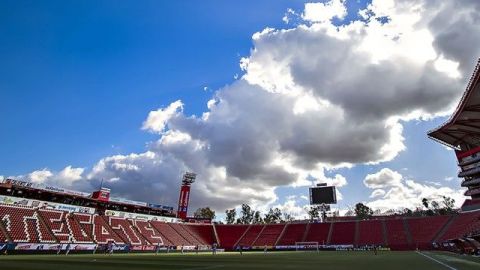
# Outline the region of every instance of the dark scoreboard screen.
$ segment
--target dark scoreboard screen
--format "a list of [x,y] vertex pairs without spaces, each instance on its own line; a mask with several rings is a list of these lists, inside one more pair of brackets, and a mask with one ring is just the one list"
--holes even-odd
[[311,187],[310,190],[310,204],[314,205],[317,204],[336,204],[337,202],[336,195],[336,191],[334,186],[321,186],[319,187]]

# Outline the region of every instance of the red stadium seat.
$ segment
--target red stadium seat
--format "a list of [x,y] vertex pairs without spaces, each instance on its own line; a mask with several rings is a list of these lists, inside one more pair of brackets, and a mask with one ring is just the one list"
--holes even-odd
[[412,238],[412,243],[416,248],[423,249],[431,249],[432,247],[433,238],[438,234],[448,220],[449,220],[450,216],[433,216],[431,217],[426,217],[410,218],[406,219],[408,223],[410,230]]
[[109,224],[112,229],[123,241],[123,242],[128,243],[134,245],[144,245],[148,244],[147,242],[141,235],[132,225],[129,221],[123,218],[117,217],[106,216],[105,219],[107,219]]
[[184,238],[175,230],[167,223],[162,222],[158,221],[152,221],[150,222],[156,230],[162,234],[163,238],[168,240],[172,245],[181,246],[186,246],[193,245]]
[[231,250],[235,248],[235,245],[239,240],[245,232],[249,226],[250,225],[212,225],[215,226],[215,227],[220,243],[219,243],[221,247],[227,250]]
[[285,227],[285,224],[273,224],[266,226],[252,245],[255,246],[274,246],[280,235]]
[[253,244],[258,237],[261,232],[267,225],[250,225],[243,237],[240,240],[238,244],[239,245],[249,247],[253,246]]
[[193,235],[200,241],[202,245],[211,245],[216,242],[214,233],[213,228],[213,226],[209,224],[205,225],[206,224],[184,224],[183,226]]
[[382,221],[380,220],[366,220],[364,221],[359,221],[358,226],[359,226],[357,246],[358,245],[362,246],[367,245],[385,245],[385,238],[384,240]]
[[288,224],[283,235],[280,240],[279,239],[278,245],[295,245],[296,242],[301,242],[303,241],[303,237],[305,234],[307,223],[301,223],[297,224],[293,223],[292,224]]
[[95,241],[96,242],[102,244],[106,244],[110,242],[113,242],[117,244],[123,244],[125,243],[114,231],[108,224],[103,217],[98,215],[94,215],[93,218],[93,237]]
[[333,229],[332,227],[332,232],[330,242],[329,244],[344,245],[354,244],[355,238],[355,230],[356,222],[354,221],[349,221],[344,222],[336,222],[332,223]]
[[48,243],[54,243],[56,240],[45,225],[40,221],[38,215],[34,209],[20,206],[4,205],[0,205],[0,217],[7,232],[14,242]]
[[304,241],[313,242],[317,242],[320,244],[327,244],[328,236],[331,224],[332,223],[312,223],[307,233],[306,237]]
[[147,241],[154,245],[172,245],[172,243],[167,239],[162,236],[148,221],[144,220],[134,219],[129,219],[130,223],[136,228]]
[[404,227],[403,219],[390,219],[385,221],[386,223],[388,243],[389,247],[395,250],[405,250],[412,249],[412,246],[410,246],[408,241],[407,234]]

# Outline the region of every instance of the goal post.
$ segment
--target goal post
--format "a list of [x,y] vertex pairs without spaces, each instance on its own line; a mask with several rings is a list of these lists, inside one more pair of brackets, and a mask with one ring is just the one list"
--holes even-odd
[[295,242],[295,250],[298,251],[315,251],[319,252],[319,242]]

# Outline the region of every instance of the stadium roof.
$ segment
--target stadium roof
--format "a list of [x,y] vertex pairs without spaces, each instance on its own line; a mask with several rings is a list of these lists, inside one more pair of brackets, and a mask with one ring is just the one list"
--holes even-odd
[[479,61],[464,93],[455,111],[448,121],[439,127],[429,132],[427,136],[448,146],[458,150],[467,150],[480,145],[480,70],[479,72],[480,61]]

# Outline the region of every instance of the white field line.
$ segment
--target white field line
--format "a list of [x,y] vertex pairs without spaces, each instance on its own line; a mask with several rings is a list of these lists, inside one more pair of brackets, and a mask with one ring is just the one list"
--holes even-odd
[[423,252],[416,251],[416,253],[425,257],[442,265],[446,267],[451,270],[457,270],[457,269],[446,264],[432,257],[422,253]]

